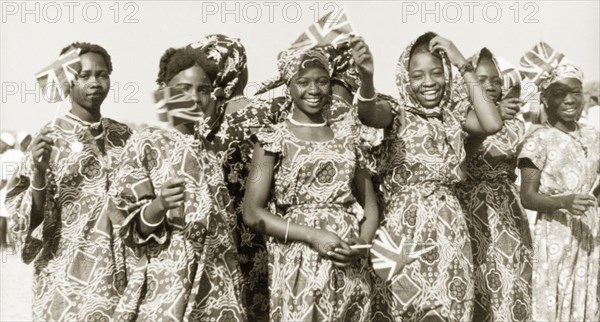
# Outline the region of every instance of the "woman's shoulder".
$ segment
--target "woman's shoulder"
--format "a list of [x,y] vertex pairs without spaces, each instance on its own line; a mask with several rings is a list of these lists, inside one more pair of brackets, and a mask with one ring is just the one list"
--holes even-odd
[[[596,141],[600,139],[600,131],[599,131],[593,126],[586,124],[582,123],[578,123],[581,132],[583,137],[585,137],[593,141]],[[597,144],[600,144],[600,142],[597,142]]]
[[283,120],[278,123],[267,125],[259,129],[255,135],[257,140],[265,150],[275,153],[281,152],[283,143],[283,140],[289,136],[289,130],[287,126],[286,120]]
[[148,142],[152,144],[158,144],[166,140],[178,140],[177,130],[170,128],[164,128],[157,126],[150,126],[135,132],[131,137],[129,141],[132,144],[138,144],[141,142]]
[[526,135],[526,138],[532,138],[543,139],[548,137],[552,135],[556,130],[548,124],[546,123],[542,123],[544,124],[532,124],[529,128]]

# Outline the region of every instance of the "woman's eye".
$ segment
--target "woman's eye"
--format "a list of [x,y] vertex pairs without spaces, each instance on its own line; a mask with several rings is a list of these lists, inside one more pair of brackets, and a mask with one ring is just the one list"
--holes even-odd
[[192,88],[188,85],[177,85],[173,86],[177,89],[178,89],[182,91],[189,91],[190,88]]
[[78,77],[82,79],[88,79],[90,75],[87,73],[83,73],[85,74],[79,74],[79,75]]

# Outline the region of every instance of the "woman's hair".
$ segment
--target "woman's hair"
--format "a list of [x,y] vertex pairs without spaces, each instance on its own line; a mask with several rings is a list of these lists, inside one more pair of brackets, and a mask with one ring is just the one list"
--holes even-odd
[[74,48],[80,49],[79,56],[89,52],[95,53],[101,55],[105,61],[108,69],[108,73],[111,74],[113,70],[112,64],[111,57],[108,53],[103,47],[98,45],[85,42],[74,42],[61,50],[60,55],[66,53],[69,49]]
[[[438,35],[437,34],[433,32],[428,32],[424,34],[417,38],[410,51],[409,56],[409,64],[410,66],[410,61],[415,53],[423,51],[429,52],[429,42],[434,38]],[[436,52],[430,53],[441,60],[441,55]]]
[[170,48],[165,51],[160,60],[158,76],[156,82],[160,85],[164,83],[167,83],[180,72],[193,66],[197,65],[202,68],[212,82],[215,79],[218,72],[218,67],[209,61],[205,55],[191,48],[181,47],[183,48]]

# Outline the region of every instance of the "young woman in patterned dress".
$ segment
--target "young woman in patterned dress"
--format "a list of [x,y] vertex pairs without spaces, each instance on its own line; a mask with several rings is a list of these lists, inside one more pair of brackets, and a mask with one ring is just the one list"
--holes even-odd
[[591,194],[600,168],[600,135],[594,128],[576,122],[581,113],[583,98],[582,89],[583,73],[577,66],[567,63],[558,66],[545,75],[541,84],[543,104],[549,119],[543,124],[532,126],[523,144],[519,157],[519,167],[521,171],[521,199],[524,207],[538,212],[535,224],[535,252],[533,258],[533,293],[532,304],[534,321],[600,321],[598,285],[600,254],[599,219],[597,197]]
[[472,57],[471,61],[476,68],[475,72],[490,101],[496,103],[504,122],[502,130],[491,136],[471,136],[466,140],[467,160],[467,177],[465,182],[459,184],[457,194],[466,218],[472,245],[474,270],[475,300],[473,321],[526,321],[530,319],[531,311],[531,265],[532,243],[527,217],[521,205],[515,183],[518,148],[522,142],[525,134],[525,125],[523,120],[515,116],[520,106],[518,84],[511,83],[509,79],[503,80],[503,72],[497,59],[487,48],[483,49]]
[[61,55],[75,49],[79,51],[81,66],[70,86],[71,109],[66,116],[58,118],[55,124],[45,125],[29,148],[16,176],[9,188],[6,201],[11,215],[12,231],[21,243],[22,257],[25,263],[34,262],[33,295],[33,321],[109,321],[122,294],[127,280],[124,248],[112,225],[119,225],[101,211],[121,153],[132,132],[127,126],[101,115],[101,105],[109,92],[112,67],[110,55],[100,46],[88,43],[74,43],[62,50]]
[[195,105],[187,112],[195,116],[168,129],[148,128],[135,134],[126,146],[117,178],[109,194],[123,220],[121,236],[129,246],[142,250],[142,256],[128,282],[127,288],[114,316],[115,321],[204,321],[245,321],[245,311],[242,305],[241,284],[237,251],[232,230],[235,220],[224,178],[221,161],[213,151],[207,149],[222,108],[211,97],[217,69],[203,54],[189,48],[177,49],[170,48],[161,59],[158,84],[181,90],[188,94]]
[[[261,233],[271,236],[269,260],[271,279],[271,321],[368,321],[370,316],[371,286],[364,249],[352,249],[352,245],[362,245],[370,242],[377,227],[377,207],[369,173],[364,167],[364,157],[356,141],[356,126],[351,117],[330,123],[324,116],[330,104],[343,104],[339,101],[331,103],[331,76],[332,70],[326,49],[318,47],[306,51],[298,52],[291,51],[280,53],[278,65],[283,79],[288,86],[289,96],[285,104],[293,104],[289,118],[279,123],[262,129],[257,133],[252,166],[246,189],[244,204],[244,219],[247,224]],[[362,220],[351,210],[357,199],[366,211]],[[271,193],[274,198],[276,214],[265,209]]]
[[[266,111],[246,108],[250,101],[243,93],[248,80],[248,72],[246,50],[239,39],[220,34],[213,34],[204,37],[200,40],[187,46],[198,51],[205,56],[217,66],[219,71],[214,82],[215,98],[224,103],[223,114],[219,128],[211,145],[207,147],[219,155],[223,162],[227,187],[231,198],[237,226],[233,228],[235,234],[243,283],[243,294],[249,320],[258,322],[263,321],[268,321],[269,305],[268,278],[268,262],[266,244],[262,235],[253,231],[243,223],[242,212],[242,205],[245,183],[249,170],[248,165],[251,161],[251,155],[252,145],[247,134],[239,123],[244,122],[247,126],[249,119],[256,122],[267,117]],[[255,127],[249,126],[245,129]]]
[[[375,287],[374,319],[385,321],[420,321],[424,319],[438,319],[446,321],[471,321],[473,301],[472,255],[466,222],[455,192],[455,185],[465,179],[464,166],[465,154],[464,139],[468,133],[491,134],[501,129],[503,123],[495,106],[485,98],[472,67],[452,42],[433,33],[426,33],[410,44],[401,56],[397,66],[397,83],[400,95],[399,105],[384,103],[366,99],[374,96],[372,72],[363,74],[358,110],[361,119],[365,125],[385,129],[378,174],[381,178],[384,207],[384,227],[398,245],[403,238],[407,244],[435,245],[436,249],[423,255],[415,261],[407,265],[387,284]],[[465,91],[461,77],[453,84],[451,65],[457,66],[469,86]]]

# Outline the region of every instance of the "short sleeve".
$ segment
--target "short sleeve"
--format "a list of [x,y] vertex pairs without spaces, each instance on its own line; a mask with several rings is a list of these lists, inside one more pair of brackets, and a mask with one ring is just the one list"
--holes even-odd
[[274,125],[279,123],[287,117],[291,109],[291,104],[284,98],[280,97],[269,101],[257,99],[238,111],[227,116],[228,122],[232,127],[236,127],[244,129],[250,129],[254,133],[259,129],[268,126]]
[[546,162],[547,154],[547,144],[548,144],[544,138],[544,134],[547,132],[542,128],[537,128],[531,129],[531,131],[526,137],[521,146],[518,159],[519,165],[520,166],[523,159],[528,159],[541,171],[544,167]]
[[284,136],[283,127],[286,123],[281,123],[273,126],[266,126],[260,129],[254,136],[256,140],[261,146],[266,151],[273,153],[282,153],[282,148]]
[[349,119],[345,121],[349,124],[349,126],[352,139],[358,168],[365,169],[373,176],[376,172],[376,159],[373,153],[377,145],[381,144],[381,138],[383,135],[382,129],[376,129],[365,126],[357,122],[352,122],[353,120]]

